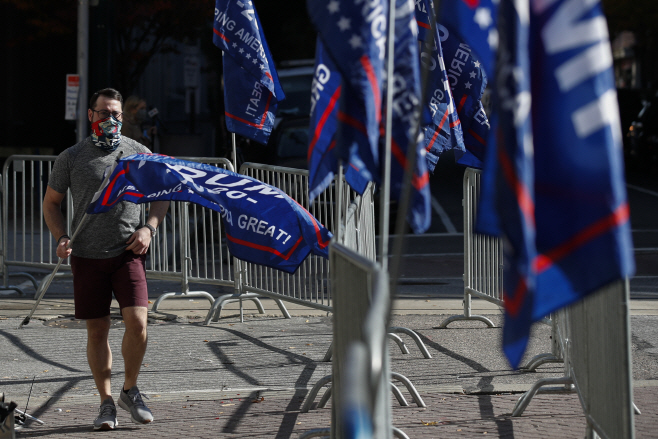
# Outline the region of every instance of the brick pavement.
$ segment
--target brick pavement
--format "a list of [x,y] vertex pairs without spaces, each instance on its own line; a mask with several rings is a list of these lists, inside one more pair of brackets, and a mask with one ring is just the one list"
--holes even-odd
[[[242,394],[229,398],[206,400],[198,400],[193,397],[172,401],[157,401],[154,397],[149,404],[157,418],[151,426],[139,426],[132,423],[127,413],[120,409],[118,414],[119,426],[115,432],[92,432],[90,421],[94,418],[97,408],[94,403],[60,404],[44,407],[38,415],[45,425],[33,423],[19,432],[18,437],[81,438],[115,437],[128,438],[166,438],[187,436],[193,438],[294,438],[311,429],[328,427],[330,423],[330,408],[314,409],[307,413],[298,412],[304,396],[284,393],[279,395],[275,393],[257,398]],[[585,434],[585,420],[576,394],[541,394],[535,397],[522,417],[508,416],[519,395],[464,395],[420,392],[428,407],[424,409],[414,407],[400,407],[393,401],[393,424],[412,438],[472,438],[493,437],[523,439],[550,438],[583,438]],[[637,439],[658,437],[658,415],[655,409],[658,405],[658,392],[646,387],[635,389],[636,398],[646,408],[643,414],[635,418]]]
[[[28,412],[45,421],[44,425],[31,424],[19,433],[19,437],[83,438],[102,435],[121,437],[159,437],[294,438],[311,429],[329,427],[330,408],[316,408],[307,414],[298,412],[308,389],[320,378],[330,372],[330,364],[321,361],[331,338],[331,321],[325,316],[295,317],[289,320],[248,315],[244,324],[235,316],[228,316],[210,326],[203,326],[195,319],[166,322],[155,320],[150,327],[150,344],[140,378],[140,386],[151,398],[148,402],[157,417],[151,426],[137,426],[131,423],[126,413],[119,409],[119,432],[95,433],[90,427],[99,403],[84,355],[84,331],[78,321],[35,321],[20,331],[15,328],[21,319],[15,318],[0,320],[0,366],[0,388],[23,409],[33,378],[35,382]],[[560,365],[545,365],[536,373],[522,373],[510,370],[499,350],[500,328],[485,329],[478,323],[457,323],[452,331],[433,328],[444,316],[406,315],[395,317],[395,325],[414,328],[425,342],[433,358],[425,359],[407,339],[411,354],[402,354],[395,344],[390,345],[392,370],[404,374],[416,385],[428,408],[416,408],[406,390],[402,389],[411,406],[401,407],[393,400],[393,423],[411,438],[494,437],[521,438],[583,438],[585,431],[585,419],[576,394],[541,394],[535,397],[521,418],[509,417],[519,395],[539,378],[561,376]],[[658,394],[652,370],[641,370],[638,376],[646,387],[635,387],[635,401],[644,414],[635,417],[637,438],[658,437]],[[115,353],[114,388],[121,382],[122,368],[118,350],[123,329],[120,320],[115,320],[111,332],[111,343]],[[546,351],[548,328],[540,325],[533,333],[528,356]],[[490,316],[498,323],[501,316]]]

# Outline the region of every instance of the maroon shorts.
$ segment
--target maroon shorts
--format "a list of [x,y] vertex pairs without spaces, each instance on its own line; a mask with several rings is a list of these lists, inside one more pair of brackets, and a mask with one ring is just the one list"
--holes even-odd
[[73,274],[75,315],[76,319],[91,319],[109,316],[113,291],[121,309],[136,306],[148,307],[148,293],[145,272],[145,255],[137,255],[129,251],[127,251],[116,257],[105,259],[93,259],[71,256],[71,265]]

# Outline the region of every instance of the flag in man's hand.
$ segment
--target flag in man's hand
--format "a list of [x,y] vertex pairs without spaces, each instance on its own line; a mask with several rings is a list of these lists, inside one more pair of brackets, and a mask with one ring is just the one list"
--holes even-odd
[[106,212],[119,202],[145,203],[162,200],[189,201],[220,212],[224,223],[229,249],[234,256],[247,261],[293,273],[310,252],[328,258],[328,244],[332,235],[315,217],[281,190],[253,178],[212,166],[155,154],[136,154],[120,160],[109,179],[108,184],[98,192],[87,210],[91,214]]
[[255,7],[251,0],[216,0],[214,15],[213,43],[223,51],[225,106],[227,127],[232,132],[238,133],[261,143],[266,143],[272,130],[277,103],[285,98]]

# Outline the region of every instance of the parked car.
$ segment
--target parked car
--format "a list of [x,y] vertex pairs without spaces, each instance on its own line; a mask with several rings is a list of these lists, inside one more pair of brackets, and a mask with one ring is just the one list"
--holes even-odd
[[252,162],[303,169],[307,169],[306,155],[309,141],[308,134],[310,122],[310,106],[311,88],[314,71],[314,59],[282,62],[277,70],[280,82],[286,96],[285,100],[281,101],[278,106],[274,126],[267,145],[263,145],[246,139],[242,140],[239,145],[242,161]]

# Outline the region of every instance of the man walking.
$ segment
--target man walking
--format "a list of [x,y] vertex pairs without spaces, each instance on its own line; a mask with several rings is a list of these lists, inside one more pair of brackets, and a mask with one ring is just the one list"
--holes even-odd
[[61,207],[67,191],[71,190],[74,212],[72,227],[76,229],[93,197],[102,182],[107,167],[112,165],[121,152],[126,156],[137,153],[150,153],[146,147],[121,135],[123,101],[120,92],[107,88],[93,94],[88,112],[92,133],[88,138],[62,152],[55,161],[43,203],[45,221],[52,235],[58,240],[56,252],[59,258],[71,257],[74,289],[75,317],[86,320],[87,336],[87,359],[100,395],[101,404],[98,417],[94,420],[94,430],[111,430],[117,426],[116,407],[111,392],[112,353],[109,346],[110,308],[113,293],[119,304],[125,328],[121,351],[125,367],[125,378],[118,405],[131,413],[132,422],[146,424],[153,421],[153,415],[144,403],[137,385],[137,380],[147,344],[147,328],[148,294],[145,272],[145,257],[151,241],[168,208],[169,201],[151,203],[148,220],[140,225],[141,206],[127,202],[119,203],[108,213],[89,215],[69,249],[70,238],[66,233],[65,222]]

